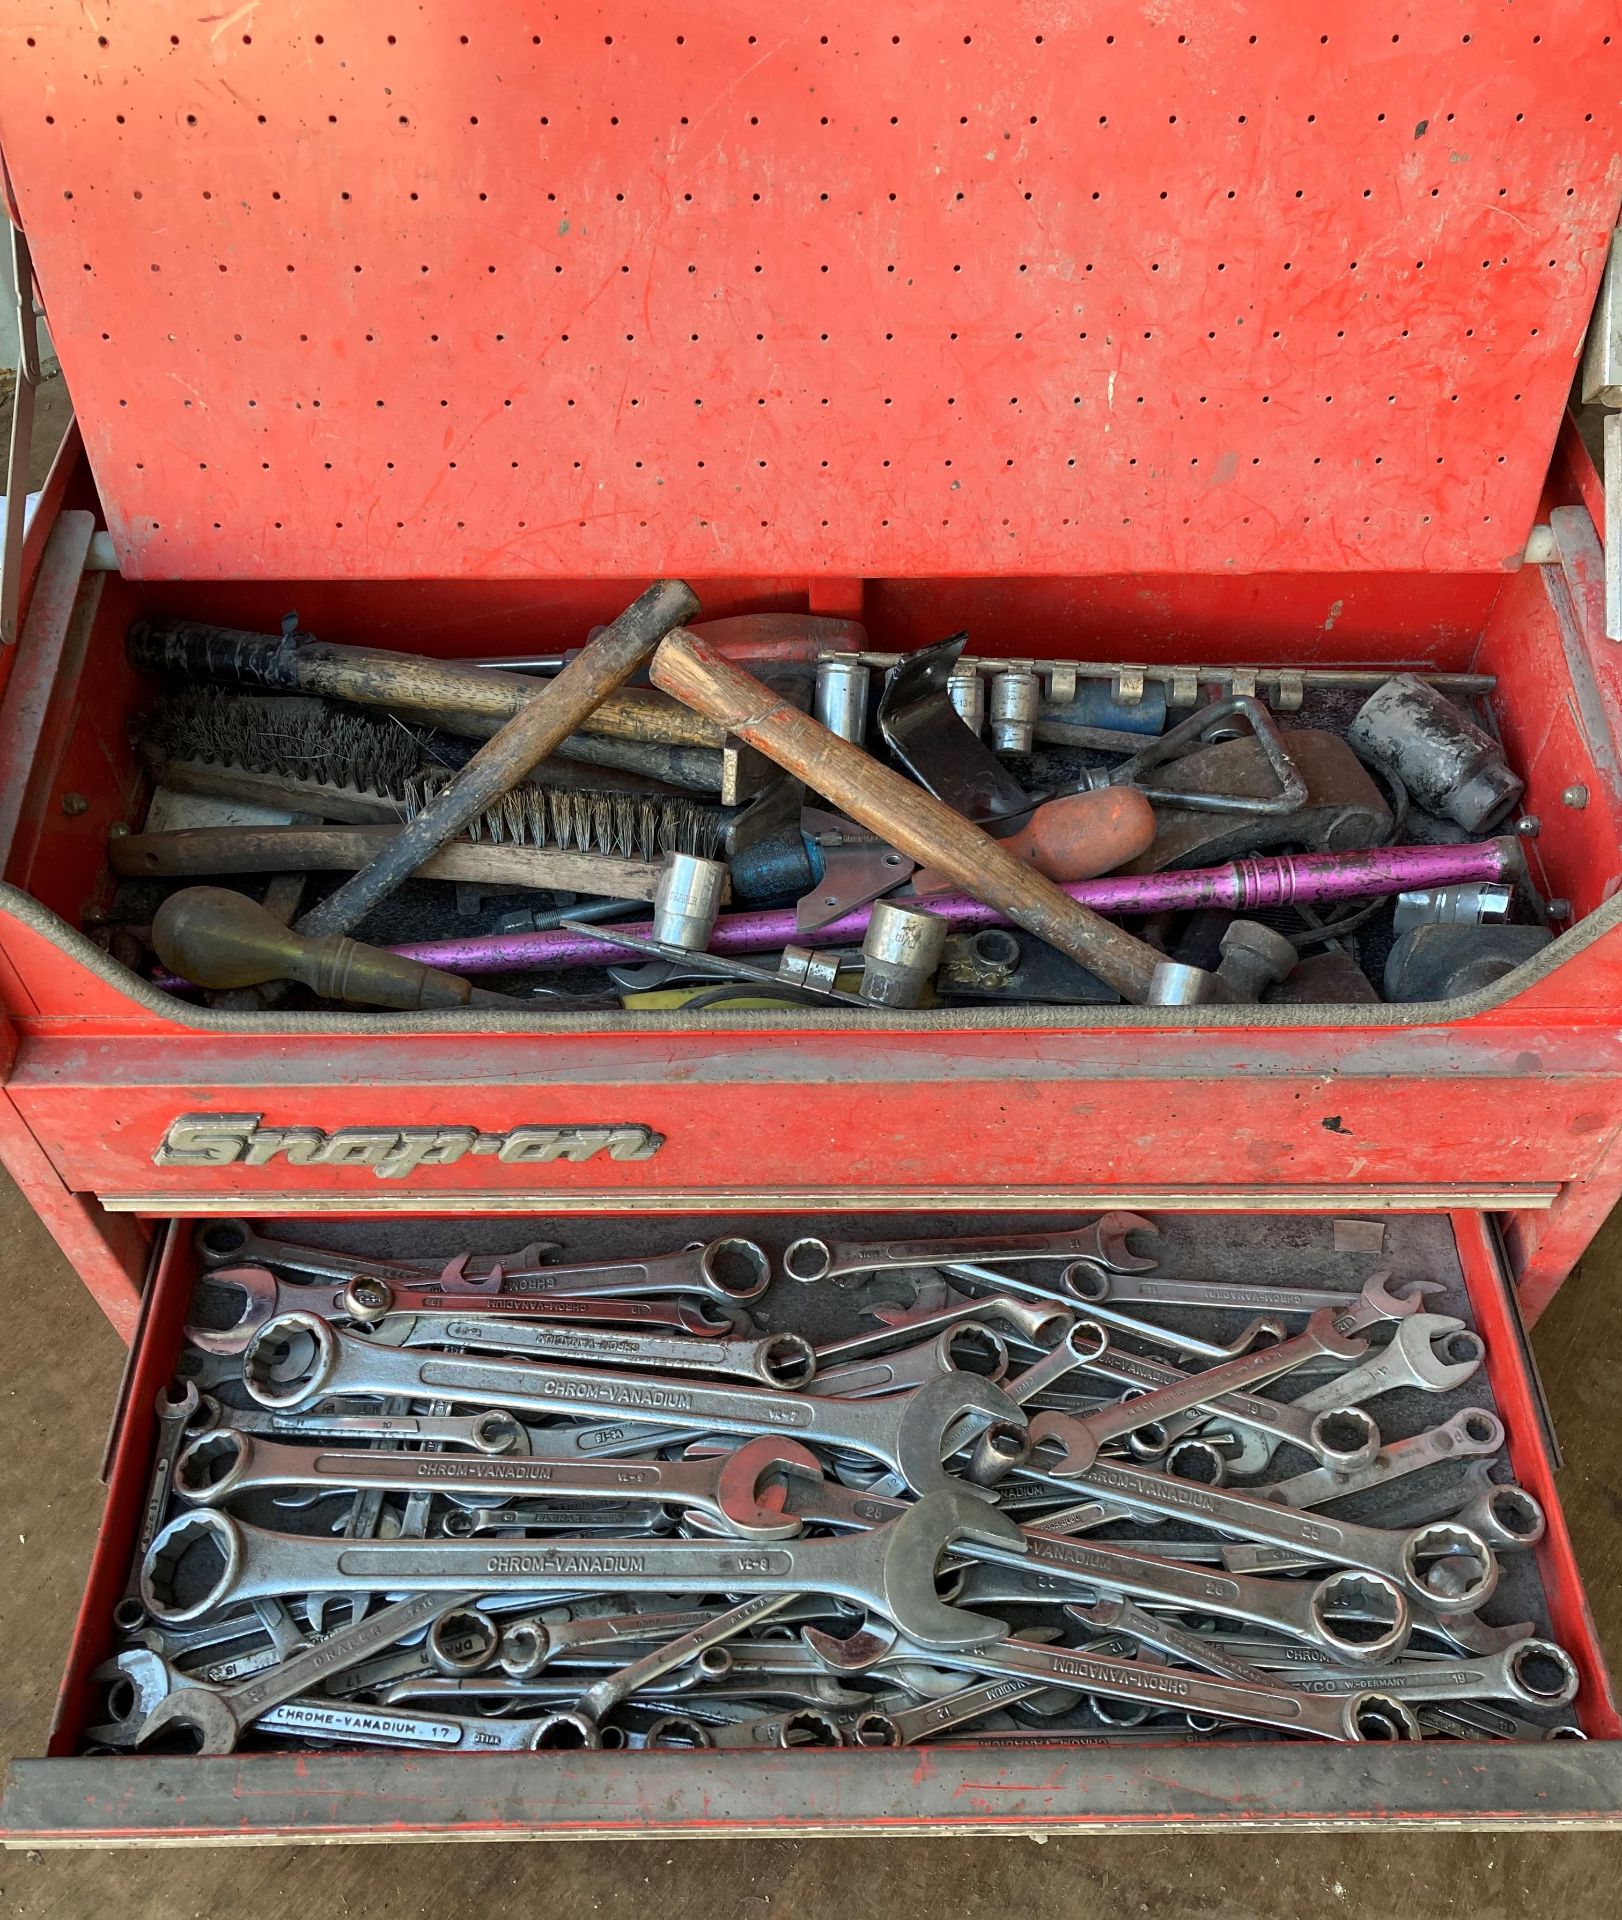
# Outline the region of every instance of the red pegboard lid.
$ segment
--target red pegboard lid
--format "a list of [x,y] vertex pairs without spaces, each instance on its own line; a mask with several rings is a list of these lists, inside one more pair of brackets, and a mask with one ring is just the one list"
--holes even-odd
[[521,7],[497,0],[196,8],[168,0],[16,0],[0,29],[0,125],[56,341],[124,568],[137,576],[942,575],[1311,569],[1484,570],[1511,564],[1530,525],[1617,207],[1621,25],[1615,0],[1382,0],[996,6],[832,0],[803,14],[746,0]]

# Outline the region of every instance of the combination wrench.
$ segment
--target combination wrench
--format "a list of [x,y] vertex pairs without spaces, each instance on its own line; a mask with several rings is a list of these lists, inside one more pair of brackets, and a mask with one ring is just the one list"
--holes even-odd
[[[1092,1414],[1080,1417],[1053,1411],[1038,1412],[1031,1421],[1030,1433],[1033,1449],[1056,1448],[1060,1459],[1044,1470],[1058,1477],[1069,1477],[1094,1461],[1102,1443],[1148,1428],[1196,1406],[1208,1409],[1212,1400],[1293,1371],[1305,1358],[1321,1354],[1351,1362],[1369,1350],[1361,1329],[1372,1323],[1375,1309],[1355,1306],[1333,1313],[1324,1308],[1313,1313],[1303,1332],[1278,1344],[1193,1374],[1168,1369],[1174,1377]],[[1065,1339],[1075,1343],[1081,1335],[1096,1349],[1100,1333],[1084,1320],[1074,1325]],[[1101,1354],[1081,1357],[1080,1364],[1100,1370]],[[1356,1449],[1365,1458],[1369,1438],[1359,1430]],[[1326,1438],[1333,1437],[1334,1426],[1326,1421]]]
[[[992,1384],[968,1373],[950,1373],[908,1393],[842,1402],[754,1387],[713,1386],[670,1377],[567,1370],[521,1361],[376,1347],[314,1315],[292,1314],[268,1322],[256,1332],[243,1356],[243,1381],[252,1399],[274,1410],[292,1410],[331,1395],[400,1395],[411,1399],[492,1402],[515,1411],[567,1415],[579,1420],[622,1414],[648,1424],[742,1435],[789,1434],[874,1456],[900,1472],[909,1486],[919,1493],[961,1485],[942,1466],[944,1439],[967,1417],[1025,1437],[1021,1410]],[[304,1337],[314,1350],[287,1381],[274,1377],[285,1350]]]
[[[1308,1508],[1394,1482],[1429,1466],[1450,1460],[1495,1455],[1504,1444],[1505,1430],[1497,1415],[1483,1408],[1463,1409],[1438,1426],[1386,1443],[1365,1463],[1332,1468],[1327,1465],[1278,1481],[1246,1489],[1250,1492],[1295,1508]],[[1502,1538],[1490,1538],[1485,1526],[1461,1511],[1453,1515],[1496,1547],[1505,1544]]]
[[1131,1231],[1159,1233],[1153,1222],[1131,1212],[1115,1211],[1080,1229],[1064,1232],[1012,1233],[998,1235],[857,1243],[829,1242],[810,1235],[793,1241],[783,1255],[784,1271],[797,1281],[849,1280],[892,1269],[947,1266],[956,1261],[987,1262],[1018,1262],[1054,1259],[1093,1261],[1115,1272],[1134,1272],[1152,1269],[1156,1263],[1131,1253],[1126,1244]]
[[[1357,1408],[1385,1393],[1410,1386],[1429,1393],[1449,1392],[1467,1383],[1478,1370],[1485,1350],[1478,1337],[1455,1318],[1420,1311],[1396,1320],[1388,1343],[1348,1369],[1287,1403],[1288,1410],[1270,1427],[1241,1426],[1233,1469],[1251,1476],[1265,1471],[1281,1439],[1295,1437],[1286,1427],[1300,1429],[1316,1414]],[[1190,1413],[1164,1423],[1161,1437],[1168,1443],[1210,1423],[1202,1415]]]
[[[1417,1723],[1405,1705],[1372,1689],[1356,1688],[1344,1697],[1321,1698],[1279,1686],[1261,1686],[1091,1654],[1084,1649],[1058,1648],[1010,1636],[991,1644],[950,1654],[942,1663],[989,1675],[1030,1680],[1153,1707],[1169,1707],[1288,1730],[1340,1742],[1419,1739]],[[815,1628],[805,1628],[801,1635],[837,1673],[863,1672],[888,1656],[895,1642],[889,1632],[864,1629],[844,1642]]]
[[[1284,1662],[1292,1689],[1329,1696],[1346,1691],[1348,1683],[1373,1687],[1412,1704],[1449,1702],[1460,1699],[1502,1701],[1533,1709],[1552,1709],[1570,1704],[1580,1691],[1580,1676],[1571,1656],[1554,1642],[1528,1637],[1492,1656],[1478,1656],[1467,1661],[1439,1660],[1388,1668],[1365,1675],[1350,1676],[1329,1669]],[[1251,1654],[1258,1665],[1267,1668],[1279,1666],[1271,1650]]]
[[1490,1596],[1497,1583],[1499,1565],[1481,1537],[1455,1522],[1434,1522],[1404,1531],[1392,1531],[1299,1512],[1266,1499],[1186,1481],[1111,1461],[1100,1460],[1057,1483],[1096,1494],[1110,1507],[1130,1514],[1182,1519],[1251,1541],[1300,1551],[1315,1564],[1327,1562],[1382,1575],[1414,1599],[1441,1613],[1474,1610]]
[[[451,1591],[459,1608],[486,1593],[574,1591],[585,1583],[598,1593],[820,1593],[837,1595],[894,1622],[922,1646],[951,1648],[999,1637],[1003,1624],[949,1605],[936,1595],[936,1568],[956,1540],[1018,1542],[1017,1526],[968,1492],[943,1490],[926,1495],[890,1525],[834,1539],[697,1543],[646,1538],[482,1544],[408,1540],[330,1541],[254,1528],[212,1508],[197,1508],[167,1523],[142,1563],[141,1594],[155,1620],[184,1623],[228,1602],[293,1593],[378,1593],[415,1591],[415,1605],[428,1606],[435,1594]],[[183,1598],[177,1581],[182,1563],[194,1553],[218,1569],[203,1592]],[[310,1656],[324,1654],[342,1638],[336,1635]]]
[[224,1505],[239,1495],[271,1488],[316,1487],[339,1493],[365,1488],[475,1496],[497,1501],[520,1494],[544,1494],[575,1501],[646,1502],[702,1511],[742,1539],[778,1539],[797,1534],[801,1523],[758,1491],[783,1469],[816,1464],[814,1456],[793,1442],[768,1435],[748,1442],[728,1454],[696,1460],[608,1463],[562,1466],[531,1457],[481,1457],[360,1449],[349,1451],[295,1448],[222,1427],[196,1437],[177,1459],[175,1491],[191,1505]]
[[[161,1735],[188,1729],[202,1754],[219,1755],[233,1751],[243,1730],[271,1709],[318,1685],[335,1672],[390,1646],[449,1606],[470,1604],[476,1593],[414,1593],[307,1647],[273,1667],[223,1690],[189,1684],[173,1686],[144,1716],[134,1744],[148,1747]],[[151,1592],[146,1572],[163,1553],[165,1540],[189,1525],[185,1515],[162,1529],[143,1563],[142,1588],[150,1609]],[[192,1618],[205,1609],[199,1608],[177,1617]],[[274,1597],[274,1588],[262,1588],[260,1593]]]
[[816,1372],[817,1358],[809,1341],[792,1331],[748,1336],[714,1333],[699,1337],[647,1329],[630,1332],[562,1324],[548,1317],[525,1321],[499,1313],[430,1312],[390,1313],[367,1328],[367,1336],[381,1345],[401,1347],[445,1347],[654,1371],[694,1371],[736,1377],[787,1390],[806,1386]]
[[881,1323],[876,1329],[823,1344],[815,1349],[819,1367],[859,1360],[964,1322],[995,1322],[1011,1328],[1030,1344],[1050,1348],[1067,1328],[1074,1314],[1053,1302],[1023,1300],[1005,1295],[988,1295],[938,1307],[901,1309],[878,1305],[868,1308],[868,1317]]
[[1005,1344],[993,1331],[973,1321],[948,1325],[932,1337],[896,1351],[829,1367],[818,1373],[805,1390],[811,1395],[854,1399],[904,1391],[947,1373],[966,1371],[1000,1384],[1010,1362]]
[[[1147,1322],[1106,1304],[1088,1310],[1088,1319],[1115,1327],[1147,1342],[1208,1359],[1225,1360],[1247,1353],[1262,1340],[1273,1341],[1284,1338],[1286,1329],[1282,1321],[1272,1317],[1259,1317],[1250,1321],[1235,1338],[1226,1341],[1209,1339],[1169,1325]],[[981,1264],[959,1261],[946,1264],[942,1270],[952,1279],[1001,1290],[1010,1290],[1074,1310],[1079,1304],[1073,1297],[1051,1286],[1016,1275],[1002,1273]]]
[[[681,1290],[699,1298],[645,1299],[638,1295],[500,1291],[497,1287],[468,1294],[450,1294],[427,1285],[370,1274],[348,1274],[335,1282],[312,1284],[285,1280],[263,1264],[214,1268],[206,1277],[208,1286],[241,1294],[243,1304],[237,1320],[223,1329],[190,1323],[184,1331],[191,1344],[212,1355],[240,1354],[257,1328],[281,1313],[303,1311],[375,1325],[393,1315],[454,1313],[463,1318],[493,1314],[506,1318],[619,1324],[678,1332],[695,1339],[728,1335],[734,1322],[719,1312],[696,1284]],[[690,1280],[713,1250],[707,1247],[672,1258]],[[717,1241],[714,1248],[753,1248],[753,1242]],[[609,1269],[553,1269],[548,1272],[603,1273]],[[635,1263],[630,1270],[640,1275],[651,1263]]]
[[246,1262],[268,1265],[341,1285],[359,1273],[397,1281],[409,1286],[429,1286],[438,1274],[441,1291],[499,1289],[503,1264],[534,1266],[547,1254],[559,1250],[557,1242],[535,1241],[512,1255],[489,1256],[491,1268],[475,1280],[464,1275],[468,1255],[461,1256],[441,1273],[441,1262],[406,1258],[385,1259],[299,1245],[258,1235],[245,1220],[228,1218],[199,1223],[193,1234],[194,1249],[204,1270]]
[[167,1384],[158,1390],[154,1406],[158,1423],[158,1439],[138,1528],[132,1570],[123,1595],[113,1608],[114,1625],[124,1632],[133,1632],[146,1618],[139,1597],[137,1567],[164,1521],[173,1482],[175,1466],[186,1443],[186,1433],[203,1409],[203,1400],[194,1383],[185,1380],[177,1389]]
[[[1309,1642],[1343,1663],[1375,1664],[1401,1651],[1407,1640],[1411,1613],[1403,1592],[1391,1578],[1363,1570],[1334,1572],[1317,1582],[1281,1582],[1175,1564],[1116,1544],[1084,1541],[1038,1528],[1016,1528],[996,1540],[967,1541],[953,1556],[956,1560],[1009,1570],[1023,1577],[1013,1596],[1036,1599],[1074,1590],[1171,1605],[1196,1612],[1217,1612]],[[787,1511],[812,1524],[861,1528],[893,1524],[907,1503],[852,1491],[827,1480],[817,1469],[795,1464],[786,1473]],[[964,1592],[976,1591],[973,1568],[964,1580]]]
[[247,1434],[291,1440],[404,1440],[467,1448],[486,1456],[527,1455],[532,1451],[532,1434],[513,1414],[499,1407],[468,1415],[313,1412],[277,1415],[255,1408],[221,1410],[219,1425]]

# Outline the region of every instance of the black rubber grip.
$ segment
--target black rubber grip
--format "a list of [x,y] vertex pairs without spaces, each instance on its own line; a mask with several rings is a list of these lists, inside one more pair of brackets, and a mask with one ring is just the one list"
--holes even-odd
[[127,655],[132,666],[161,677],[297,692],[300,685],[296,664],[299,643],[289,636],[257,634],[196,621],[161,617],[140,619],[131,626],[127,636]]

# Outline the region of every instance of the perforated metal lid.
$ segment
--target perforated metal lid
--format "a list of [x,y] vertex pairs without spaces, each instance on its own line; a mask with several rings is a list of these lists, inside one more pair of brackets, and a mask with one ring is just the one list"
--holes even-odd
[[214,9],[36,0],[0,27],[0,127],[62,360],[125,570],[145,576],[901,575],[1501,568],[1524,544],[1616,208],[1614,8],[1567,0],[1461,7],[1256,0],[1230,7],[1027,6],[566,4],[541,14],[503,4]]

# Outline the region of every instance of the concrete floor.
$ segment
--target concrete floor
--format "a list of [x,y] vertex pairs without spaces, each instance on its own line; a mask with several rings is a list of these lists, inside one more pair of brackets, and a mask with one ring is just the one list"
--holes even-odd
[[[301,1920],[500,1912],[514,1898],[543,1899],[547,1915],[634,1920],[654,1904],[666,1920],[761,1920],[775,1911],[810,1920],[928,1906],[956,1916],[1157,1916],[1157,1920],[1258,1920],[1264,1916],[1477,1917],[1622,1914],[1622,1848],[1612,1836],[1379,1835],[1142,1838],[1031,1841],[623,1842],[543,1848],[513,1844],[59,1854],[0,1853],[0,1913],[66,1920],[104,1909],[128,1920],[229,1915],[291,1903]],[[39,1752],[102,1500],[96,1473],[123,1352],[31,1212],[7,1184],[0,1191],[0,1272],[12,1309],[12,1336],[0,1345],[0,1405],[6,1413],[0,1467],[0,1755]],[[1618,1219],[1537,1329],[1536,1348],[1567,1455],[1562,1494],[1611,1664],[1622,1662],[1622,1469],[1609,1426],[1622,1359],[1622,1320],[1612,1306],[1622,1274],[1622,1219]]]

